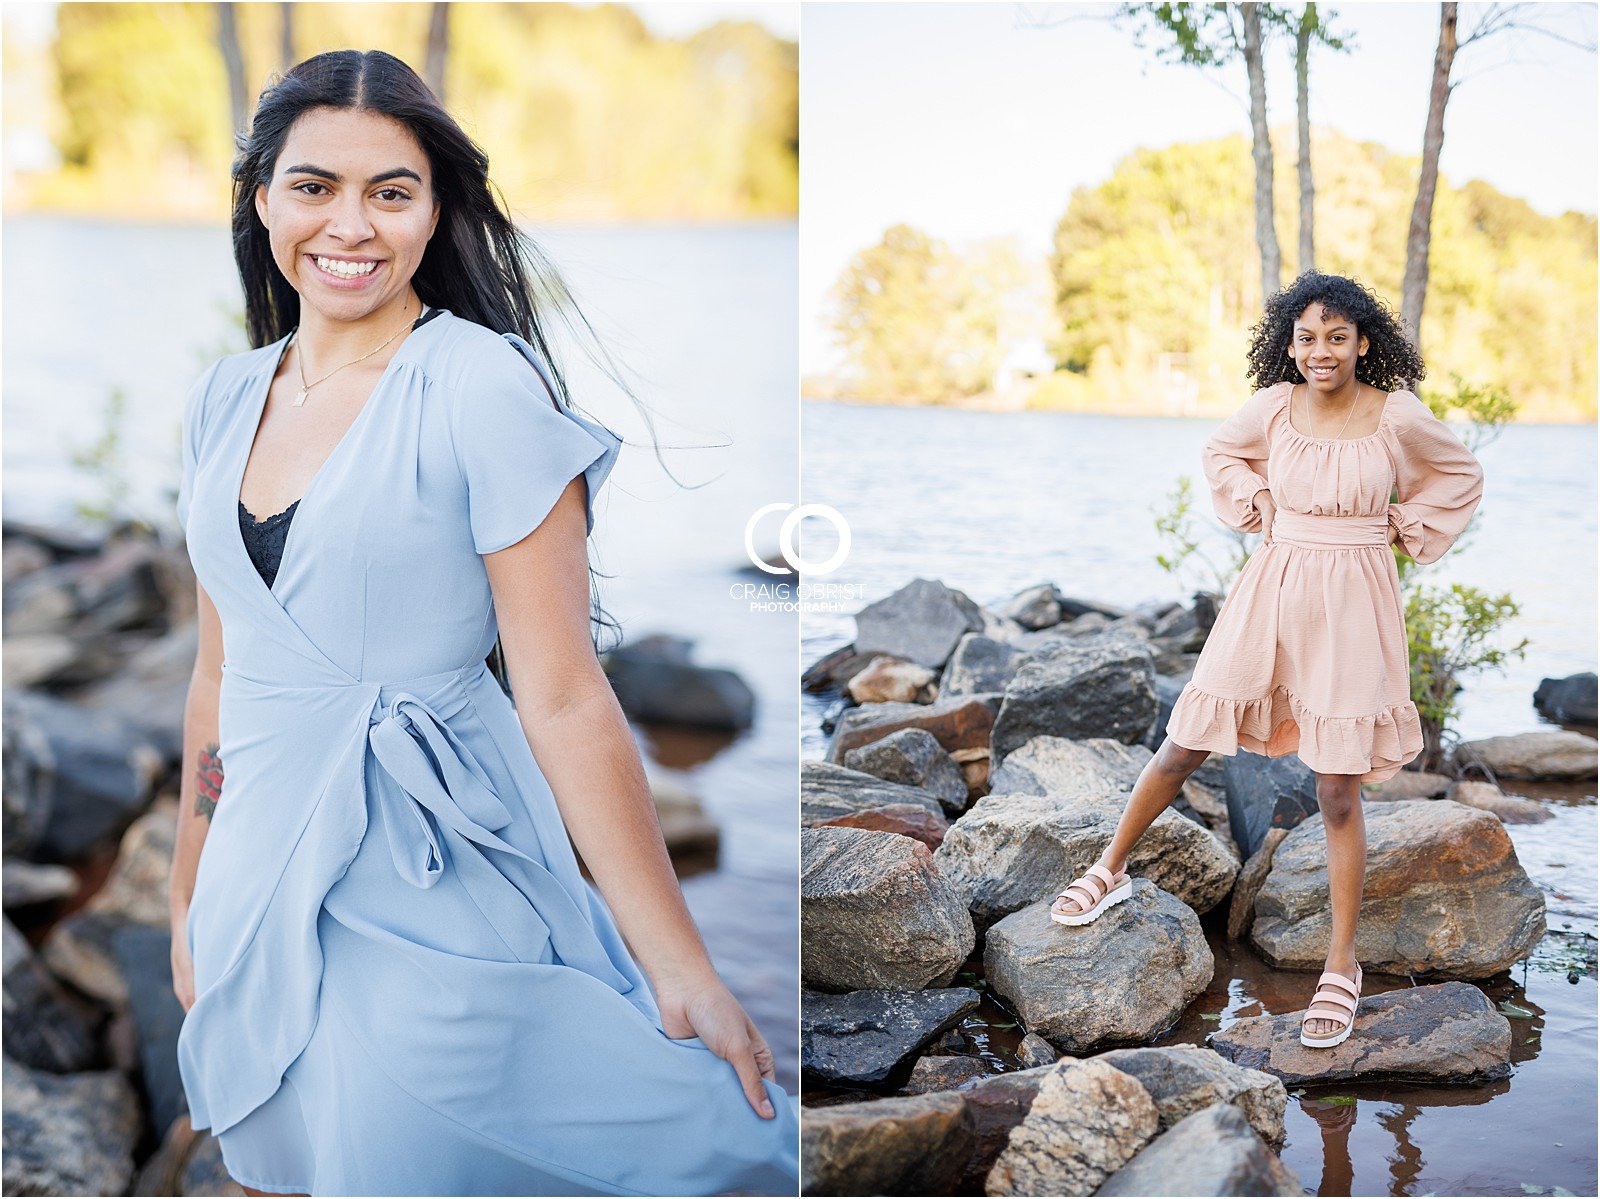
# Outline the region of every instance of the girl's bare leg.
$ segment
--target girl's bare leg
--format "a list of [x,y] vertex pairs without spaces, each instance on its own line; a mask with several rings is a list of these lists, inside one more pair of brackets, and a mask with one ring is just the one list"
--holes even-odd
[[[1355,937],[1363,889],[1366,854],[1365,827],[1360,795],[1360,775],[1329,775],[1317,774],[1317,798],[1325,829],[1332,922],[1330,944],[1325,968],[1354,980],[1356,970]],[[1342,1027],[1343,1020],[1307,1018],[1303,1027],[1312,1035],[1329,1035]],[[1338,1013],[1341,1017],[1349,1013],[1335,1004],[1312,1004],[1309,1011]]]
[[[1209,756],[1209,751],[1189,749],[1178,744],[1168,736],[1140,774],[1112,839],[1098,859],[1099,864],[1120,880],[1128,856],[1138,839],[1149,826],[1175,799],[1188,778]],[[1052,911],[1069,914],[1081,911],[1084,906],[1075,895],[1055,901]]]

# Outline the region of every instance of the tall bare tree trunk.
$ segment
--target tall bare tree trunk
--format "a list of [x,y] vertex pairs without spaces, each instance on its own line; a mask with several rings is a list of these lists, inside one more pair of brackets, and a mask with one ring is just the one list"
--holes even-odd
[[445,103],[444,80],[449,37],[448,32],[449,4],[444,2],[432,4],[424,68],[424,79],[441,103]]
[[1255,176],[1256,232],[1261,262],[1262,304],[1280,289],[1281,257],[1275,229],[1273,206],[1273,156],[1267,123],[1261,16],[1257,3],[1245,3],[1240,5],[1245,35],[1244,54],[1248,76]]
[[1439,36],[1436,50],[1417,191],[1407,235],[1405,271],[1403,277],[1401,319],[1409,335],[1420,347],[1420,329],[1428,280],[1432,213],[1438,181],[1439,163],[1444,134],[1444,117],[1451,89],[1450,77],[1457,48],[1457,4],[1442,3]]
[[1296,37],[1296,81],[1297,85],[1299,216],[1298,267],[1301,273],[1314,269],[1314,190],[1311,160],[1311,135],[1309,113],[1309,52],[1312,33],[1317,23],[1316,3],[1306,3]]
[[218,14],[217,35],[218,48],[224,63],[228,82],[231,126],[236,135],[245,133],[248,116],[248,100],[244,66],[235,17],[235,6],[231,3],[223,2],[215,5]]
[[295,55],[295,12],[296,4],[287,2],[279,4],[280,16],[280,71],[286,72],[298,61]]

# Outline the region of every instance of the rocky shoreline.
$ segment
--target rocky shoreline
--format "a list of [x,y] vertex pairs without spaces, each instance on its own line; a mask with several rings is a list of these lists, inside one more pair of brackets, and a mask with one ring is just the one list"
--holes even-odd
[[[178,804],[184,702],[197,648],[194,579],[185,550],[141,525],[122,525],[100,540],[41,526],[8,523],[3,527],[4,633],[4,1193],[41,1195],[236,1195],[212,1136],[191,1130],[174,1049],[184,1013],[172,989],[167,893]],[[642,638],[606,655],[607,671],[630,719],[722,731],[749,728],[755,700],[739,674],[693,664],[689,643],[675,636]],[[648,771],[663,831],[681,876],[716,866],[721,832],[692,792],[651,766]]]
[[[1330,934],[1325,857],[1312,773],[1295,758],[1212,757],[1147,833],[1130,859],[1134,896],[1090,925],[1065,929],[1047,919],[1052,895],[1093,861],[1110,837],[1135,778],[1153,753],[1215,615],[1215,597],[1122,610],[1037,585],[990,609],[937,581],[918,579],[856,614],[857,637],[805,671],[807,690],[839,698],[826,719],[826,759],[802,763],[803,1070],[806,1077],[805,1194],[1300,1194],[1299,1182],[1280,1161],[1285,1085],[1391,1079],[1466,1086],[1510,1073],[1511,1025],[1475,985],[1526,959],[1546,934],[1544,897],[1518,861],[1504,824],[1549,817],[1540,803],[1501,792],[1494,778],[1594,779],[1597,743],[1591,732],[1549,727],[1457,745],[1444,775],[1407,771],[1365,794],[1370,859],[1356,951],[1373,981],[1349,1042],[1322,1055],[1298,1046],[1297,1012],[1235,1021],[1198,1046],[1154,1046],[1211,983],[1215,964],[1202,919],[1282,971],[1302,971],[1308,999]],[[1594,675],[1542,682],[1536,706],[1577,724],[1594,718]],[[1021,1034],[1014,1053],[986,1051],[971,1006],[979,995]],[[1162,1108],[1176,1072],[1210,1080],[1175,1120]]]

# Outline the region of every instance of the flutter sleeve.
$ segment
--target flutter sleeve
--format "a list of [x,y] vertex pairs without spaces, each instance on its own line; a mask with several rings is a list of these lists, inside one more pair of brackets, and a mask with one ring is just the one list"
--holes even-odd
[[188,515],[203,446],[205,415],[208,409],[207,397],[221,363],[220,359],[203,372],[189,388],[183,408],[181,431],[181,474],[176,503],[176,512],[179,524],[187,536]]
[[1262,515],[1254,506],[1254,497],[1269,485],[1266,475],[1269,446],[1267,426],[1276,392],[1270,387],[1258,391],[1206,441],[1201,454],[1203,469],[1209,485],[1216,514],[1228,527],[1245,532],[1259,532],[1262,526]]
[[470,525],[476,551],[486,555],[517,543],[538,527],[573,478],[583,474],[586,485],[586,528],[593,532],[596,496],[615,465],[623,441],[607,427],[558,402],[539,353],[519,335],[507,333],[502,346],[491,345],[463,378],[450,412],[456,457],[466,484]]
[[1394,397],[1395,411],[1389,423],[1396,477],[1397,502],[1388,504],[1387,517],[1403,550],[1419,564],[1438,561],[1465,529],[1483,496],[1484,473],[1481,464],[1452,431],[1416,396],[1406,391]]

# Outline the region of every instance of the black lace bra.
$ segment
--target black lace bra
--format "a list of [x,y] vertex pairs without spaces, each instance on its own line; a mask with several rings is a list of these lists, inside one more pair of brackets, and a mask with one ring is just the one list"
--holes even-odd
[[[260,519],[251,514],[241,500],[238,504],[238,518],[244,543],[251,560],[267,587],[272,587],[279,568],[291,520],[300,500],[297,500],[282,512]],[[440,309],[431,307],[413,323],[413,331],[438,314]]]

